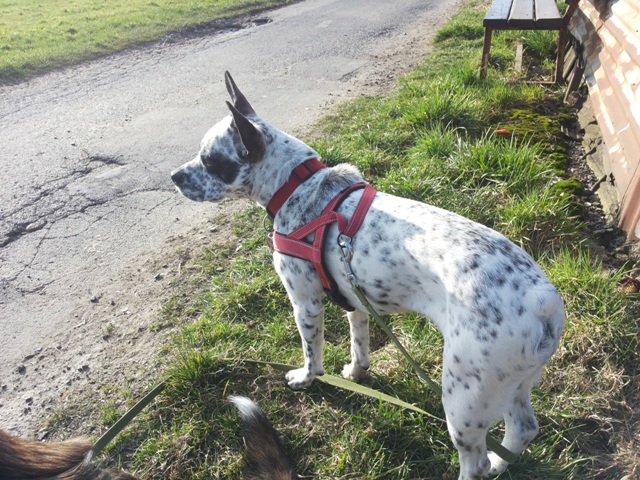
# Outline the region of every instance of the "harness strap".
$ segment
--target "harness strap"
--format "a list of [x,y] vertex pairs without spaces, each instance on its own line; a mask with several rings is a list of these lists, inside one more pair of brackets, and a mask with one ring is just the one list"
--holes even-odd
[[276,193],[272,198],[266,208],[268,216],[273,220],[278,211],[294,191],[300,185],[315,173],[320,170],[327,167],[316,158],[311,158],[296,167],[292,172],[288,180]]
[[[334,197],[324,209],[320,216],[311,222],[300,227],[287,235],[274,232],[270,247],[276,251],[312,262],[318,274],[324,289],[331,300],[348,311],[353,311],[354,309],[340,292],[325,267],[322,254],[327,226],[337,223],[339,233],[352,238],[360,228],[376,194],[376,189],[365,183],[359,183],[350,186]],[[353,192],[360,189],[365,189],[355,209],[353,214],[349,220],[336,211],[342,202]],[[312,242],[305,239],[310,235],[316,233]]]

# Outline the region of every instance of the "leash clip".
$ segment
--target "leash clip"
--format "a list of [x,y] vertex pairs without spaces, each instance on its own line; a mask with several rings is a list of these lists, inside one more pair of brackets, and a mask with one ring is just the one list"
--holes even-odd
[[351,267],[351,262],[353,255],[353,248],[351,243],[351,239],[348,235],[340,234],[338,237],[337,242],[340,248],[341,248],[342,256],[341,260],[344,266],[348,280],[349,280],[353,287],[357,287],[358,286],[356,278],[354,273]]

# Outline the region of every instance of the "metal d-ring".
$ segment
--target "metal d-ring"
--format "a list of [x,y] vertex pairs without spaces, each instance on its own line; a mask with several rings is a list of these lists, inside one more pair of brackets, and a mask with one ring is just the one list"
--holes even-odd
[[[263,227],[265,231],[269,234],[272,234],[274,230],[273,228],[273,224],[269,216],[265,214],[265,215],[263,218]],[[268,222],[272,223],[271,224],[270,228],[267,223]]]

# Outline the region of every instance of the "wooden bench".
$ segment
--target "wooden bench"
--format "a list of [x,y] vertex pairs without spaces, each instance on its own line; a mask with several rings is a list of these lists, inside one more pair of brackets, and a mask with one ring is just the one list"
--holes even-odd
[[560,13],[555,0],[494,0],[483,21],[485,31],[480,74],[481,79],[486,77],[489,59],[493,30],[559,30],[559,35],[554,82],[558,84],[562,83],[563,72],[564,49],[567,42],[567,27],[569,19],[578,5],[578,0],[567,1],[570,5],[563,18]]

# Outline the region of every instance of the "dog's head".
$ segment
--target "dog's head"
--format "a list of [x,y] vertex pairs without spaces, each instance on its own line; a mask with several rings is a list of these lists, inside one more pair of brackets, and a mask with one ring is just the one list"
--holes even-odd
[[234,104],[226,102],[232,114],[212,127],[203,138],[199,153],[195,158],[171,173],[172,180],[179,191],[187,198],[194,201],[217,201],[227,197],[249,196],[251,188],[250,175],[253,165],[262,160],[265,154],[266,144],[264,136],[257,124],[258,118],[254,110],[235,84],[229,72],[225,72],[225,84]]

